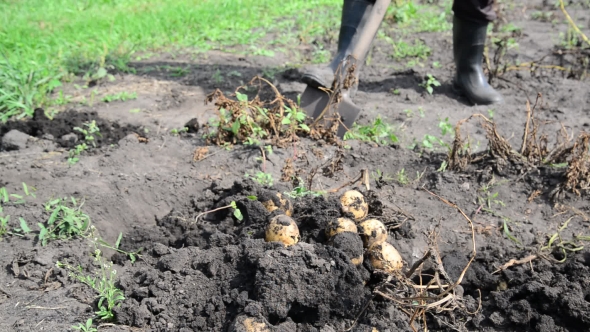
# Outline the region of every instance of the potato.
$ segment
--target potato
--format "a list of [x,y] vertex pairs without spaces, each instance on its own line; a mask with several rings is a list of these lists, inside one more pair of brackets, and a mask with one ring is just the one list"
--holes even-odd
[[287,247],[298,243],[300,239],[300,235],[298,227],[294,220],[287,215],[279,214],[272,218],[266,228],[265,233],[265,242],[279,242],[283,243]]
[[363,239],[364,247],[369,248],[374,245],[382,243],[386,241],[388,234],[386,227],[383,223],[376,219],[369,219],[359,224],[361,238]]
[[238,316],[229,329],[230,332],[270,332],[270,328],[269,328],[265,319],[263,318],[257,318],[247,317],[243,315]]
[[342,206],[342,210],[346,215],[351,214],[355,221],[359,221],[366,217],[368,213],[368,204],[364,196],[359,192],[355,190],[350,190],[341,195],[340,201]]
[[383,242],[372,247],[368,252],[369,259],[372,266],[377,269],[383,270],[389,273],[401,270],[403,266],[403,261],[401,256],[394,246],[387,242]]
[[278,209],[282,210],[286,216],[292,216],[293,210],[293,206],[291,202],[287,197],[283,197],[282,193],[275,193],[268,191],[262,194],[259,200],[268,212],[272,212]]
[[351,220],[347,218],[338,218],[338,219],[330,221],[325,231],[328,238],[330,238],[338,234],[346,231],[354,233],[359,233],[356,224]]
[[361,255],[355,258],[352,258],[351,261],[353,264],[353,265],[357,266],[363,263],[363,259],[364,259],[363,255]]

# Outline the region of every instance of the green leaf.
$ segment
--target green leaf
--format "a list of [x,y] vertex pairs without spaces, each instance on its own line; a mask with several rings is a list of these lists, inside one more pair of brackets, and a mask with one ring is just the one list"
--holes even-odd
[[0,194],[2,197],[3,202],[6,203],[9,201],[9,197],[8,192],[5,187],[1,187],[3,188],[0,188]]
[[511,240],[518,244],[522,244],[521,243],[517,238],[512,235],[508,228],[508,226],[505,220],[503,222],[503,230],[507,237]]
[[117,239],[115,244],[115,248],[117,248],[118,249],[123,236],[122,232],[121,231]]
[[23,232],[23,233],[27,233],[31,232],[31,230],[28,226],[25,220],[21,217],[19,218],[20,224],[20,226]]
[[237,209],[237,206],[235,201],[232,201],[230,204],[230,205],[233,209]]
[[248,99],[247,95],[237,92],[236,91],[236,96],[239,101],[243,102],[247,102],[248,100]]
[[257,196],[251,195],[252,196],[247,196],[247,198],[253,201],[256,201],[257,200]]
[[241,125],[239,121],[235,121],[232,126],[231,131],[234,135],[238,135],[239,130]]
[[243,219],[243,216],[240,210],[239,209],[235,209],[234,212],[234,216],[240,221],[244,220]]
[[300,128],[307,132],[311,131],[310,130],[310,128],[305,124],[300,124]]
[[47,242],[48,231],[43,224],[39,223],[38,222],[39,229],[40,227],[39,239],[41,242],[42,246],[45,246]]
[[291,122],[291,120],[287,117],[286,117],[282,119],[281,123],[284,125],[290,124]]

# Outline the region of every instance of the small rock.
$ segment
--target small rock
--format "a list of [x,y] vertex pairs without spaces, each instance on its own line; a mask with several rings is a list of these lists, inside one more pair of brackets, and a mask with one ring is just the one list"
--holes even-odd
[[121,145],[137,143],[139,142],[138,138],[136,134],[132,133],[133,134],[129,134],[120,140],[119,140],[118,144]]
[[13,129],[4,135],[2,139],[2,143],[1,145],[3,149],[7,151],[24,149],[27,147],[27,143],[30,137],[30,136],[17,130]]
[[78,139],[78,136],[74,133],[70,133],[61,137],[61,140],[65,141],[63,142],[68,142],[72,144],[77,143]]
[[467,182],[466,182],[462,184],[461,187],[462,190],[467,191],[470,189],[470,184]]
[[41,138],[46,140],[50,140],[52,141],[54,140],[54,136],[48,133],[44,133],[46,134],[43,134]]

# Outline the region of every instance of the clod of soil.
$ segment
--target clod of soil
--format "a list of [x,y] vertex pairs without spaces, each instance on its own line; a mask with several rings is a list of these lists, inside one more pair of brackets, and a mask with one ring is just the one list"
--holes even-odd
[[11,120],[0,126],[0,138],[12,130],[17,130],[30,136],[52,140],[64,148],[72,148],[79,142],[84,141],[85,137],[83,133],[73,128],[84,128],[84,123],[93,121],[94,120],[100,131],[100,135],[96,135],[94,140],[96,147],[100,147],[104,145],[116,144],[124,137],[132,133],[143,135],[143,131],[140,127],[127,124],[123,125],[100,118],[97,112],[89,111],[84,112],[72,110],[59,113],[52,119],[47,117],[43,109],[39,108],[35,110],[32,118],[27,120]]
[[330,239],[329,244],[336,248],[342,250],[351,260],[354,265],[360,265],[363,261],[363,251],[364,253],[363,243],[359,235],[354,232],[345,231],[337,234]]

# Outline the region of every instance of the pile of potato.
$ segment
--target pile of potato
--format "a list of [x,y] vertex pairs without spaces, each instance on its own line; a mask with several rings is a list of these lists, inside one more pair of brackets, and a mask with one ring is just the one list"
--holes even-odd
[[[387,241],[388,233],[384,224],[376,219],[365,219],[368,214],[368,203],[365,197],[359,192],[355,190],[349,190],[341,196],[340,201],[343,214],[348,217],[338,218],[329,222],[325,230],[328,243],[336,247],[347,248],[351,261],[355,265],[362,264],[365,254],[374,268],[390,272],[399,271],[404,264],[398,251]],[[282,212],[273,217],[268,224],[265,231],[265,242],[282,242],[286,247],[299,243],[300,235],[296,222],[291,218],[294,209],[288,198],[284,197],[279,193],[275,194],[268,193],[259,199],[268,211],[272,212],[278,209]]]

